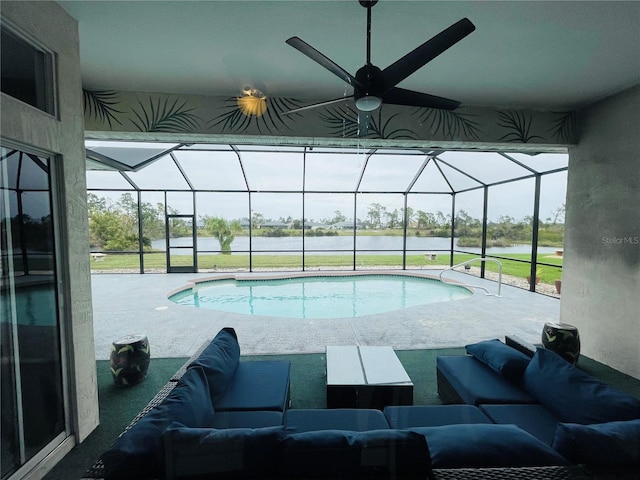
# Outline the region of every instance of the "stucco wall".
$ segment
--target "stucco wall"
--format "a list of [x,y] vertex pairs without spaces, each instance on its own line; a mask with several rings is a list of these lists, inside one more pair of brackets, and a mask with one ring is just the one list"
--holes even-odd
[[564,267],[562,291],[561,320],[579,327],[584,354],[640,379],[640,85],[593,105],[581,112],[581,139],[579,145],[570,148],[569,173],[568,177]]
[[95,355],[93,345],[93,324],[91,294],[84,144],[82,91],[80,74],[78,29],[76,21],[54,2],[18,2],[2,1],[2,19],[57,55],[58,116],[51,116],[4,94],[0,94],[1,124],[2,139],[49,152],[56,157],[57,172],[62,173],[60,199],[64,209],[59,216],[62,232],[62,280],[65,301],[69,301],[67,318],[63,319],[68,339],[67,360],[69,365],[71,390],[72,426],[77,439],[81,442],[99,423]]

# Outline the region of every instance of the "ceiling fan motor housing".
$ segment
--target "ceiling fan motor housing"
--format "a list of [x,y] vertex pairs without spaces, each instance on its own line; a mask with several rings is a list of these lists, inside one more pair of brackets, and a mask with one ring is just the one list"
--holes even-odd
[[383,86],[380,81],[381,70],[377,66],[370,64],[366,64],[357,71],[355,77],[361,86],[354,86],[354,97],[357,109],[363,111],[371,111],[377,109],[382,103]]

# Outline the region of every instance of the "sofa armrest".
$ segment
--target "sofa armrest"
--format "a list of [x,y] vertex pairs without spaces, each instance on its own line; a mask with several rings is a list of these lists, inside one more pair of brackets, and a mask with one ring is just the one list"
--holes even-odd
[[471,405],[490,404],[528,404],[539,403],[534,397],[521,388],[470,355],[437,356],[438,391],[444,403],[466,403]]
[[505,344],[521,352],[532,358],[538,348],[536,346],[526,341],[515,335],[506,335],[505,338]]

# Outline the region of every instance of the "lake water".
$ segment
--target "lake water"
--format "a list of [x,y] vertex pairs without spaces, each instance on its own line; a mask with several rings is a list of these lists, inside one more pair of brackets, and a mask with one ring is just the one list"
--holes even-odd
[[[254,254],[290,254],[294,251],[301,251],[303,246],[303,239],[299,237],[254,237],[251,246]],[[350,236],[334,236],[330,237],[304,237],[304,247],[307,254],[335,254],[342,250],[347,254],[353,251],[354,239]],[[399,236],[357,236],[356,241],[357,250],[367,254],[388,254],[390,250],[403,250],[403,238]],[[407,237],[407,250],[417,250],[410,253],[421,253],[442,250],[449,250],[451,245],[450,238],[436,237],[413,237]],[[219,251],[220,245],[214,237],[198,237],[197,242],[198,251],[202,253]],[[488,248],[486,253],[529,253],[531,249],[530,245],[516,245],[511,247],[502,247]],[[235,237],[231,247],[235,254],[247,254],[249,250],[249,236]],[[190,237],[171,238],[171,247],[190,246],[192,241]],[[157,250],[165,251],[166,244],[164,240],[153,240],[152,247]],[[538,253],[554,253],[558,248],[550,247],[538,247]],[[454,248],[474,253],[481,253],[481,248],[459,248],[456,241]],[[192,254],[188,251],[175,250],[176,254]],[[379,250],[378,252],[366,250]]]

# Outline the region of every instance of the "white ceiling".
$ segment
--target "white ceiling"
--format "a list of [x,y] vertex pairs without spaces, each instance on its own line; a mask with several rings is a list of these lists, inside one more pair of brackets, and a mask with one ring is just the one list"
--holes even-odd
[[[82,73],[84,88],[236,96],[245,85],[262,90],[266,95],[321,100],[352,94],[351,87],[285,43],[286,38],[297,35],[352,74],[366,62],[366,10],[355,0],[315,1],[99,1],[77,0],[59,2],[79,23]],[[640,2],[588,1],[417,1],[381,0],[372,10],[372,62],[382,69],[461,18],[470,18],[477,30],[401,83],[401,87],[455,99],[467,105],[506,107],[577,108],[640,83]]]

